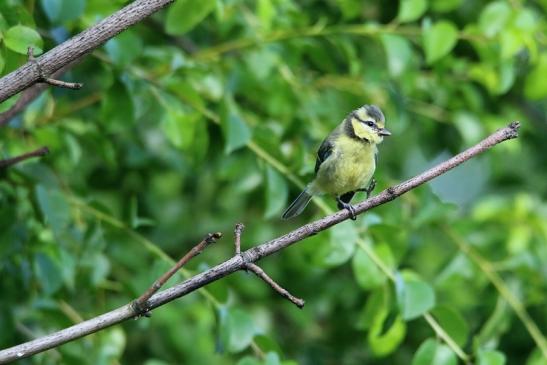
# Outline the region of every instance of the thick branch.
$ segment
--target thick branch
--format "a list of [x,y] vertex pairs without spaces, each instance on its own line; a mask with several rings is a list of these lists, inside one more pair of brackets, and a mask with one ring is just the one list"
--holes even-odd
[[57,46],[33,61],[28,62],[24,65],[0,79],[0,103],[12,96],[44,78],[47,78],[62,67],[87,54],[124,30],[154,13],[173,2],[175,0],[135,0],[135,1],[81,33]]
[[11,166],[27,159],[35,157],[40,157],[45,155],[49,153],[49,149],[46,147],[41,147],[41,148],[12,158],[1,160],[0,161],[0,169],[3,169]]
[[[150,298],[148,302],[149,309],[154,309],[175,299],[186,295],[212,282],[220,279],[236,271],[244,269],[247,264],[255,262],[266,256],[273,254],[291,245],[328,228],[349,218],[349,212],[343,210],[301,227],[284,235],[245,251],[234,257],[173,287],[160,292]],[[519,122],[513,122],[508,126],[495,132],[476,145],[440,164],[406,181],[383,191],[378,195],[364,201],[355,206],[356,213],[360,214],[373,208],[391,201],[403,194],[425,183],[500,143],[518,137]],[[54,333],[35,340],[0,351],[0,363],[8,362],[35,354],[87,335],[134,317],[135,313],[130,303],[120,308]]]

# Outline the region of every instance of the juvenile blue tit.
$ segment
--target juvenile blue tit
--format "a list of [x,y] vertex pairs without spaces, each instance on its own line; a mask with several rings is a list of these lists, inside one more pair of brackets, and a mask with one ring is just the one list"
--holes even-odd
[[308,204],[313,195],[328,194],[335,197],[339,209],[346,209],[350,212],[351,218],[355,220],[355,211],[350,202],[356,192],[363,191],[369,196],[375,185],[373,177],[376,166],[378,152],[377,145],[383,141],[383,137],[392,135],[385,127],[385,118],[381,110],[376,105],[364,105],[351,113],[330,133],[320,146],[317,155],[315,170],[315,178],[286,210],[283,214],[282,219],[289,219],[301,213]]

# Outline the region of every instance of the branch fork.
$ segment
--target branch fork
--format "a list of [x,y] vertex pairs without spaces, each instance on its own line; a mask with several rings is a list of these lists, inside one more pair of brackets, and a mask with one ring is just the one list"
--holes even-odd
[[143,316],[144,317],[150,317],[150,307],[148,304],[148,300],[181,268],[189,261],[200,254],[207,247],[215,242],[222,237],[222,233],[217,232],[215,233],[209,233],[196,245],[173,266],[158,279],[142,295],[130,304],[131,307],[135,313],[136,318]]
[[38,82],[45,83],[53,86],[71,89],[76,90],[82,88],[83,83],[78,83],[68,82],[51,78],[45,75],[43,70],[40,64],[35,57],[33,53],[35,49],[32,47],[28,47],[27,55],[28,57],[28,62],[34,64],[38,72]]
[[274,281],[271,277],[267,275],[265,271],[246,257],[244,253],[241,252],[241,235],[244,229],[244,225],[242,223],[238,223],[235,227],[234,232],[234,236],[235,252],[236,256],[240,256],[243,260],[243,264],[242,269],[249,271],[253,273],[258,277],[267,283],[272,289],[291,302],[301,309],[304,307],[305,302],[303,299],[296,297],[289,292]]

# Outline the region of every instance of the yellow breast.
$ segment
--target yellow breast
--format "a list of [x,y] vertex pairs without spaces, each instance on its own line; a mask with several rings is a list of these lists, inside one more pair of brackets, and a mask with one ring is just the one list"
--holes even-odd
[[375,144],[368,143],[357,140],[341,134],[334,143],[334,148],[332,154],[321,164],[314,182],[313,187],[319,192],[335,195],[339,195],[365,187],[372,177],[375,170],[375,154],[377,150]]

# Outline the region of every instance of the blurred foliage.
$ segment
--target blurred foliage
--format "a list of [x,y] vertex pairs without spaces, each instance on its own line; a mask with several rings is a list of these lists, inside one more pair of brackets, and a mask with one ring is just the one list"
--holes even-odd
[[[374,103],[383,108],[392,136],[382,144],[377,178],[380,190],[438,163],[513,120],[522,121],[521,138],[501,145],[427,185],[360,217],[356,222],[345,222],[262,261],[261,265],[274,279],[307,302],[300,311],[253,276],[240,272],[154,311],[152,318],[127,322],[20,362],[44,364],[285,364],[455,364],[467,357],[479,365],[547,365],[547,143],[547,42],[546,1],[403,0],[399,1],[312,0],[178,0],[175,4],[112,39],[62,76],[64,80],[85,82],[81,91],[50,88],[0,131],[0,154],[7,158],[46,144],[53,153],[1,172],[0,189],[0,328],[0,348],[8,347],[51,332],[125,304],[145,290],[175,260],[209,231],[224,231],[225,239],[189,264],[185,276],[201,271],[232,256],[231,233],[236,222],[245,222],[244,249],[264,241],[336,209],[331,198],[318,199],[295,221],[280,221],[283,208],[312,177],[316,149],[324,136],[352,110],[363,104]],[[4,0],[0,2],[0,73],[5,74],[24,64],[28,45],[39,55],[122,7],[127,0]],[[6,111],[17,96],[0,105]]]

